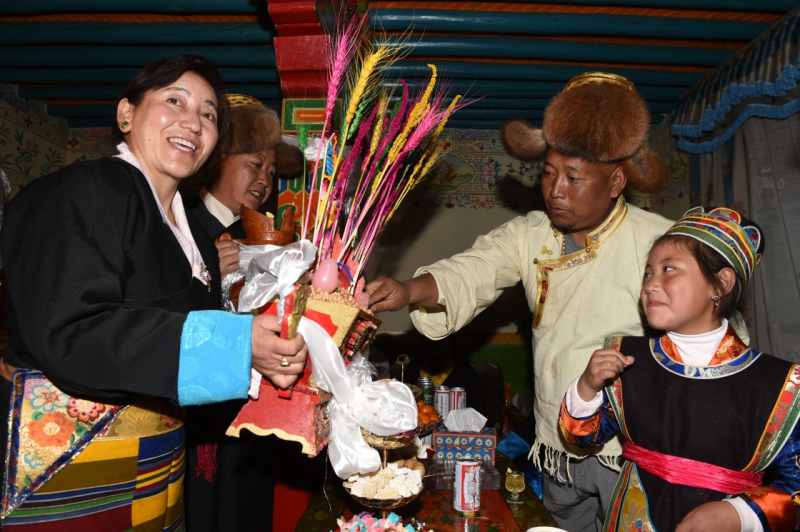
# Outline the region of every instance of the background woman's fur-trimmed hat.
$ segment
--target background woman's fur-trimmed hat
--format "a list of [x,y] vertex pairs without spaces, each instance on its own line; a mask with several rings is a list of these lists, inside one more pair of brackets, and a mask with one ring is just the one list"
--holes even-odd
[[222,156],[246,153],[256,153],[274,149],[276,153],[276,173],[282,177],[293,177],[302,172],[303,164],[303,156],[301,151],[296,147],[282,141],[280,121],[276,112],[263,105],[258,99],[247,95],[239,94],[227,94],[226,98],[230,109],[229,118],[230,125],[227,133],[220,141],[220,152]]
[[568,156],[578,157],[591,162],[621,164],[630,185],[641,192],[655,192],[667,181],[667,171],[656,155],[646,144],[650,121],[650,116],[645,103],[630,80],[618,75],[599,72],[588,72],[572,78],[560,93],[552,99],[545,110],[542,128],[538,129],[521,120],[512,120],[502,127],[502,136],[505,147],[512,156],[524,160],[537,160],[544,156],[548,146]]

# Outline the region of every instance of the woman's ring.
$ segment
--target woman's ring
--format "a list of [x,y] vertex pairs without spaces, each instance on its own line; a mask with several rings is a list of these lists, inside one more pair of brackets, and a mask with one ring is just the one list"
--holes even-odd
[[288,367],[290,364],[287,358],[285,357],[281,357],[280,364],[281,367]]

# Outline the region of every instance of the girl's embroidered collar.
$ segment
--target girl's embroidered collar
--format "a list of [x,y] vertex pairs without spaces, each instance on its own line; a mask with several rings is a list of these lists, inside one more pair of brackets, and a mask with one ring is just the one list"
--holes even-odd
[[757,360],[761,354],[747,347],[738,337],[733,329],[729,327],[716,352],[715,358],[724,358],[723,362],[710,366],[692,366],[678,360],[680,357],[676,355],[677,349],[667,335],[656,338],[650,340],[651,353],[658,364],[667,370],[679,376],[694,379],[715,379],[730,376],[744,370]]

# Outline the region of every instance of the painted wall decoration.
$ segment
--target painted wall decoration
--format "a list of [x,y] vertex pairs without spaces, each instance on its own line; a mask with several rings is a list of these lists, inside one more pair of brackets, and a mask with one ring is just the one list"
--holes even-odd
[[0,167],[8,178],[11,186],[10,197],[31,180],[53,172],[77,160],[93,159],[116,153],[109,128],[91,128],[69,129],[65,120],[49,116],[45,105],[34,101],[28,101],[18,97],[16,87],[11,85],[0,85]]
[[69,135],[66,141],[64,163],[66,165],[79,160],[89,160],[112,155],[117,153],[114,141],[112,137],[110,128],[74,128],[69,130]]
[[[502,206],[504,199],[498,190],[498,184],[508,177],[527,187],[533,188],[541,175],[543,164],[539,162],[523,162],[506,155],[498,130],[454,129],[446,132],[452,147],[427,184],[428,191],[423,200],[437,206],[486,209]],[[665,188],[657,194],[643,194],[628,190],[625,194],[631,203],[671,218],[679,217],[689,206],[689,164],[687,155],[675,150],[667,124],[654,126],[651,132],[651,144],[669,168],[671,179]]]
[[428,178],[426,199],[437,206],[454,207],[466,207],[479,209],[496,208],[499,204],[497,189],[497,182],[509,176],[525,185],[534,186],[541,172],[542,162],[527,163],[514,159],[506,154],[498,132],[494,130],[464,129],[446,130],[445,134],[450,144],[450,150],[433,174]]
[[47,116],[44,106],[29,103],[16,97],[15,91],[7,90],[0,90],[0,165],[10,181],[12,195],[16,193],[23,185],[36,177],[52,172],[64,165],[64,148],[68,132],[66,121]]

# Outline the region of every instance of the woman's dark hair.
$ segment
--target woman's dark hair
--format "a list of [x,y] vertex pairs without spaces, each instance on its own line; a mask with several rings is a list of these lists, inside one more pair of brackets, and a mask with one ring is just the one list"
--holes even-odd
[[[686,236],[666,234],[658,238],[651,248],[667,243],[671,243],[681,246],[690,252],[696,261],[705,280],[721,293],[723,292],[723,286],[716,273],[726,267],[731,267],[722,255],[709,246],[704,244],[697,240]],[[735,311],[741,308],[746,283],[737,272],[736,276],[736,283],[732,290],[725,295],[721,297],[716,312],[719,317],[731,318]],[[763,253],[764,245],[763,231],[762,237],[757,254]],[[743,219],[741,226],[751,225],[758,226],[751,221]]]
[[[163,59],[149,63],[133,78],[129,82],[120,99],[127,99],[132,105],[138,105],[148,91],[159,89],[167,86],[174,82],[187,72],[191,71],[203,78],[212,88],[217,99],[217,126],[219,135],[221,139],[228,128],[228,107],[224,92],[224,87],[222,79],[215,65],[203,57],[195,55],[182,55],[172,58]],[[115,119],[113,130],[116,142],[123,140],[123,136]]]

